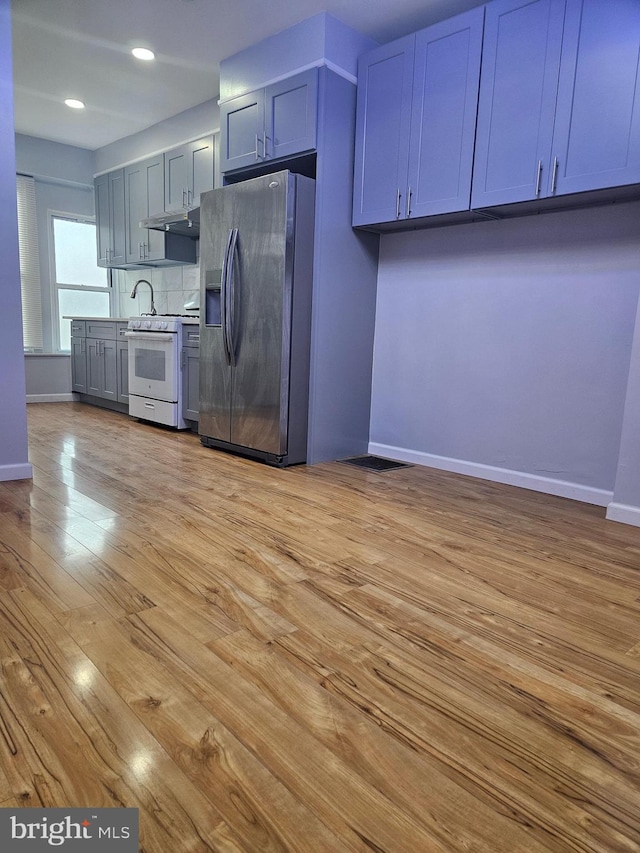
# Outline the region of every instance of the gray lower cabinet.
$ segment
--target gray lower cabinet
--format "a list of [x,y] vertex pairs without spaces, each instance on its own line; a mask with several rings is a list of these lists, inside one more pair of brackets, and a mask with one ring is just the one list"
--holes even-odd
[[117,400],[117,349],[116,340],[87,338],[87,356],[88,394],[106,399]]
[[199,418],[199,325],[183,325],[182,330],[182,344],[181,357],[182,379],[182,415],[185,420],[197,422]]
[[84,320],[73,320],[71,323],[71,359],[72,381],[72,392],[87,394],[87,365],[86,342],[86,324]]
[[128,357],[128,341],[126,337],[127,323],[116,323],[117,347],[117,396],[118,402],[128,405],[129,399]]
[[72,320],[71,331],[71,347],[72,391],[92,399],[87,401],[100,405],[100,401],[110,401],[105,405],[123,412],[128,411],[128,343],[125,337],[127,323],[107,319],[85,320]]

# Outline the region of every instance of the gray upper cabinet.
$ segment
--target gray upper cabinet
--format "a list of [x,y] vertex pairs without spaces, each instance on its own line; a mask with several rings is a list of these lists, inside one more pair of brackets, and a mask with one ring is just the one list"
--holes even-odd
[[164,210],[164,164],[163,155],[161,154],[125,168],[126,240],[126,262],[133,263],[157,260],[163,257],[163,231],[153,231],[139,226],[140,221]]
[[220,139],[221,172],[226,173],[249,167],[255,167],[266,161],[284,159],[313,151],[316,147],[317,123],[318,70],[313,68],[261,89],[232,99],[220,105],[221,134]]
[[356,119],[356,157],[354,179],[353,225],[364,225],[391,221],[401,217],[403,199],[408,183],[408,159],[415,42],[415,34],[375,49],[359,59]]
[[377,224],[470,209],[471,176],[481,53],[484,9],[479,8],[373,50],[361,58],[359,63],[353,225]]
[[140,221],[164,210],[165,189],[164,176],[164,159],[161,153],[155,157],[133,164],[125,168],[126,252],[126,264],[131,265],[140,264],[159,265],[170,263],[195,263],[196,257],[195,241],[189,238],[158,230],[153,230],[140,227]]
[[473,181],[472,204],[474,208],[534,199],[541,194],[549,172],[562,38],[565,0],[495,0],[486,7],[485,33]]
[[550,183],[547,187],[549,194],[559,195],[609,187],[616,187],[640,182],[640,2],[636,0],[617,0],[613,3],[605,3],[600,0],[567,0],[553,141]]
[[125,263],[125,206],[124,183],[124,170],[120,169],[97,177],[94,182],[95,200],[98,265],[104,267],[121,265]]
[[640,183],[640,4],[635,0],[617,0],[614,4],[597,0],[495,0],[486,6],[486,23],[473,182],[472,207],[488,207]]
[[213,135],[178,147],[164,153],[164,211],[170,211],[198,207],[201,193],[213,189],[214,185],[214,140]]

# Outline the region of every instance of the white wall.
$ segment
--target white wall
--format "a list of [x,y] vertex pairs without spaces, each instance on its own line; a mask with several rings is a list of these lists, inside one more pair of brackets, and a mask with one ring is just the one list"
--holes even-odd
[[10,9],[9,0],[0,0],[0,152],[0,256],[2,260],[0,273],[0,480],[30,478],[33,471],[28,461],[24,365],[22,334],[16,200],[15,160]]
[[625,204],[382,236],[381,240],[372,395],[371,451],[604,504],[610,501],[615,481],[640,280],[637,224],[640,220],[640,203]]

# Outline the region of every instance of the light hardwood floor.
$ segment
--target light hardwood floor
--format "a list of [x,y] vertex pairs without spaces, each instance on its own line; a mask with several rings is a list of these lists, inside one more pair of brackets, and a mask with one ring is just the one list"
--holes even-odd
[[29,405],[32,481],[0,483],[0,804],[6,806],[126,806],[140,808],[141,850],[153,853],[200,851],[339,853],[346,851],[410,853],[542,853],[546,851],[639,851],[640,840],[640,530],[606,521],[602,508],[417,467],[376,474],[339,463],[280,470],[203,448],[194,434],[179,434],[79,404]]

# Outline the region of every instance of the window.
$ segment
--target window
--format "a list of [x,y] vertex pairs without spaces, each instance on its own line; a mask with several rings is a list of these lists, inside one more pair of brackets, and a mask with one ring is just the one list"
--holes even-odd
[[111,313],[111,292],[109,271],[97,266],[96,255],[96,227],[93,221],[56,214],[51,214],[53,256],[54,306],[54,315],[57,319],[58,350],[70,351],[70,321],[63,316],[109,317]]
[[35,183],[32,177],[17,175],[17,204],[22,313],[24,350],[41,351],[43,347],[43,335],[38,233],[36,212]]

